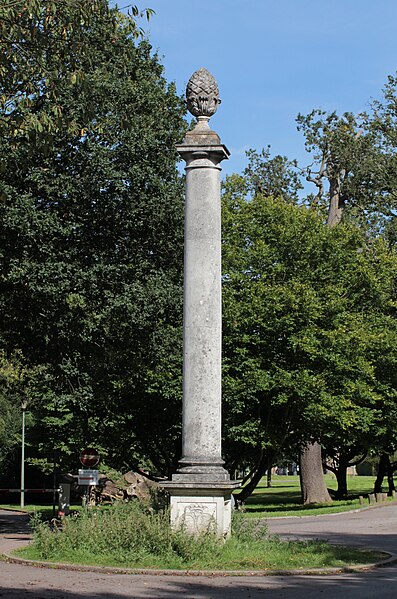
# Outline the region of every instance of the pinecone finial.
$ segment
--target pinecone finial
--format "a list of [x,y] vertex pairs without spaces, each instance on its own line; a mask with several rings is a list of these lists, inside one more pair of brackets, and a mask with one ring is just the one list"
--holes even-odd
[[219,91],[217,83],[215,79],[208,70],[204,68],[199,68],[191,77],[187,85],[186,92],[187,104],[189,112],[196,117],[211,117],[216,111],[221,101],[219,97]]

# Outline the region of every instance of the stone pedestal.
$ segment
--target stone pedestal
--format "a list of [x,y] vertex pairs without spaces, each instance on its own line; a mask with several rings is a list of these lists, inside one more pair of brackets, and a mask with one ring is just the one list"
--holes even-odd
[[[171,525],[175,528],[182,527],[189,532],[196,535],[202,532],[211,531],[224,538],[230,535],[231,527],[232,500],[231,495],[231,481],[222,484],[210,483],[200,485],[196,482],[178,484],[173,478],[172,482],[167,484],[167,489],[171,495]],[[237,483],[232,483],[234,488]]]
[[177,472],[173,475],[172,480],[164,485],[171,495],[171,521],[174,526],[184,526],[193,534],[212,528],[220,535],[224,536],[230,533],[231,505],[231,491],[239,484],[230,481],[229,473],[224,469],[221,454],[221,233],[220,162],[229,157],[229,151],[221,142],[218,135],[209,128],[208,120],[220,102],[216,82],[205,69],[200,69],[192,77],[188,85],[187,94],[189,110],[197,117],[198,123],[193,131],[188,132],[182,144],[176,148],[186,163],[186,184],[184,270],[184,357],[183,390],[182,453]]

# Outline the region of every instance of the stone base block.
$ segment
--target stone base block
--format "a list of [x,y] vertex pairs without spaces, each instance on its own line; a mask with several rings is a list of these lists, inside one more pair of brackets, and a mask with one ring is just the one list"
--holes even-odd
[[171,517],[171,524],[174,529],[183,528],[194,535],[213,530],[221,539],[229,536],[231,531],[231,524],[232,502],[231,491],[241,483],[230,481],[226,484],[204,485],[197,486],[172,482],[164,484],[165,489],[170,493]]

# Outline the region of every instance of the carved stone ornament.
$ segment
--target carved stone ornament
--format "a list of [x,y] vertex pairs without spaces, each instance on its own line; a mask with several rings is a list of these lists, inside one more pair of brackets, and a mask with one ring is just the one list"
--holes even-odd
[[191,504],[185,507],[183,520],[187,530],[196,535],[204,532],[208,532],[214,528],[215,522],[215,504],[210,504],[210,506],[199,504]]
[[196,117],[211,117],[216,111],[218,106],[221,102],[219,95],[219,91],[217,83],[215,79],[208,70],[204,68],[199,68],[191,77],[187,85],[186,92],[187,104],[189,112]]

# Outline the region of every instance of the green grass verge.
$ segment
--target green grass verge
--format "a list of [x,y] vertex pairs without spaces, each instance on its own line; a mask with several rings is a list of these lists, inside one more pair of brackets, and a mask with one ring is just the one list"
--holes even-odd
[[322,541],[288,542],[268,536],[265,522],[246,518],[243,513],[235,513],[233,519],[233,536],[224,543],[210,533],[195,538],[183,531],[174,531],[170,528],[168,511],[155,512],[147,506],[133,502],[129,504],[120,503],[105,511],[98,509],[86,510],[77,515],[63,519],[61,528],[50,528],[47,523],[39,522],[37,517],[33,518],[34,540],[32,545],[17,552],[21,557],[44,561],[130,568],[152,568],[186,570],[260,570],[305,569],[329,567],[341,567],[374,562],[382,558],[380,553],[329,545]]
[[341,568],[359,564],[367,564],[376,562],[385,558],[384,554],[371,551],[362,551],[355,548],[329,545],[322,541],[289,542],[272,539],[261,542],[241,543],[233,537],[211,554],[207,554],[200,558],[185,559],[178,555],[170,555],[166,556],[141,553],[137,556],[129,553],[124,554],[116,553],[89,553],[83,549],[76,549],[72,552],[62,551],[53,554],[50,558],[44,559],[40,551],[33,546],[17,550],[15,553],[22,558],[50,562],[108,567],[148,569],[201,570],[239,570],[243,571],[262,570],[276,570],[324,568],[332,567]]
[[[287,516],[305,516],[329,514],[353,510],[362,507],[359,502],[358,495],[365,496],[373,492],[375,477],[371,476],[352,476],[348,478],[349,498],[344,500],[335,500],[330,504],[321,504],[305,506],[301,504],[299,476],[273,476],[272,488],[267,488],[265,477],[261,482],[250,497],[245,501],[245,512],[248,517],[265,518]],[[334,475],[325,475],[326,486],[336,491],[337,485]]]

